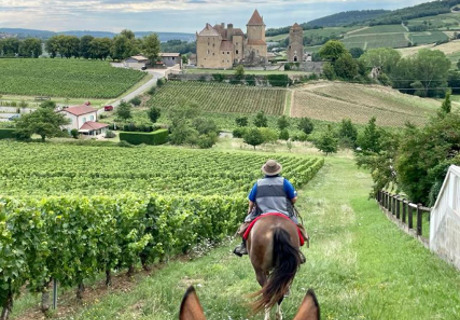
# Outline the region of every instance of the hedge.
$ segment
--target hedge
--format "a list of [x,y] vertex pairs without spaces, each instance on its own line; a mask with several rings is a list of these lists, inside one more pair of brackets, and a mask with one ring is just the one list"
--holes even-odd
[[15,138],[14,133],[15,133],[15,129],[13,128],[0,128],[0,139],[11,139]]
[[120,132],[120,140],[125,141],[131,144],[137,145],[142,143],[150,145],[158,145],[166,143],[168,138],[169,133],[167,129],[160,129],[150,133],[140,132]]
[[33,292],[42,292],[52,278],[58,280],[61,286],[67,288],[82,285],[84,280],[93,278],[104,272],[109,276],[111,270],[131,267],[140,262],[144,264],[160,261],[166,257],[186,252],[195,245],[205,240],[218,243],[234,232],[245,214],[247,203],[243,197],[209,196],[192,195],[177,197],[162,196],[153,194],[144,196],[132,194],[112,197],[104,196],[85,197],[77,196],[51,197],[43,199],[25,198],[20,200],[7,197],[0,197],[0,307],[11,309],[13,300],[25,285]]

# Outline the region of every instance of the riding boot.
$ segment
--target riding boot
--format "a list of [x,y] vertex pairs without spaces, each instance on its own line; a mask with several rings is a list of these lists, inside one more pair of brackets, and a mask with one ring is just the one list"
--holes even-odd
[[250,226],[251,222],[243,222],[238,229],[236,233],[238,235],[242,237],[246,231],[249,226]]
[[234,249],[233,253],[238,256],[241,257],[244,255],[248,254],[248,252],[246,246],[246,240],[243,239],[241,244]]

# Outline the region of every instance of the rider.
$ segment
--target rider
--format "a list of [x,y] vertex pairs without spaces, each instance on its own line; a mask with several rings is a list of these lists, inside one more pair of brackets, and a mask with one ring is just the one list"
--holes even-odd
[[[238,229],[237,234],[243,236],[246,230],[254,219],[261,214],[274,212],[281,213],[289,217],[299,228],[305,240],[308,240],[308,236],[305,231],[304,227],[299,223],[295,214],[293,206],[297,199],[297,193],[291,183],[286,179],[280,176],[282,166],[274,160],[269,160],[261,167],[262,171],[265,175],[264,179],[259,179],[254,185],[248,196],[249,202],[248,214],[245,219],[243,224]],[[246,242],[243,238],[243,242],[235,248],[234,252],[238,257],[248,253],[246,246]]]

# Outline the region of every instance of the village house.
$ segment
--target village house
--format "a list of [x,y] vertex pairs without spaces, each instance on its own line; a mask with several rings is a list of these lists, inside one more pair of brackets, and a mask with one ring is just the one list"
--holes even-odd
[[140,70],[147,67],[147,65],[149,62],[148,58],[144,56],[140,55],[134,55],[136,56],[132,56],[124,60],[124,66],[132,69],[136,69]]
[[182,57],[180,53],[160,53],[159,55],[159,59],[163,64],[164,66],[169,67],[179,66],[180,69],[182,69]]
[[74,129],[77,129],[79,133],[93,136],[103,134],[107,131],[108,126],[107,124],[99,123],[97,121],[97,109],[91,107],[85,104],[84,105],[67,107],[60,110],[57,112],[63,113],[66,118],[70,119],[70,124],[63,126],[63,129],[67,129],[69,132]]

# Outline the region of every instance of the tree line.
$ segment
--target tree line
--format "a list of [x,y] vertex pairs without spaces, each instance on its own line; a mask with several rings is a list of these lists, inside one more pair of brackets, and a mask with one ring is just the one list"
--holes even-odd
[[[157,34],[153,33],[143,38],[136,38],[134,33],[129,30],[124,30],[112,39],[106,37],[102,38],[97,38],[90,35],[86,35],[80,38],[76,36],[66,35],[57,35],[50,38],[45,42],[45,49],[51,58],[61,57],[62,58],[73,58],[96,59],[104,60],[110,58],[114,60],[122,60],[131,56],[142,53],[145,56],[152,62],[156,61],[159,55],[160,49],[160,43]],[[35,38],[30,38],[23,40],[19,40],[15,38],[8,38],[0,41],[0,56],[9,57],[30,57],[37,58],[43,54],[42,45],[42,40]]]

